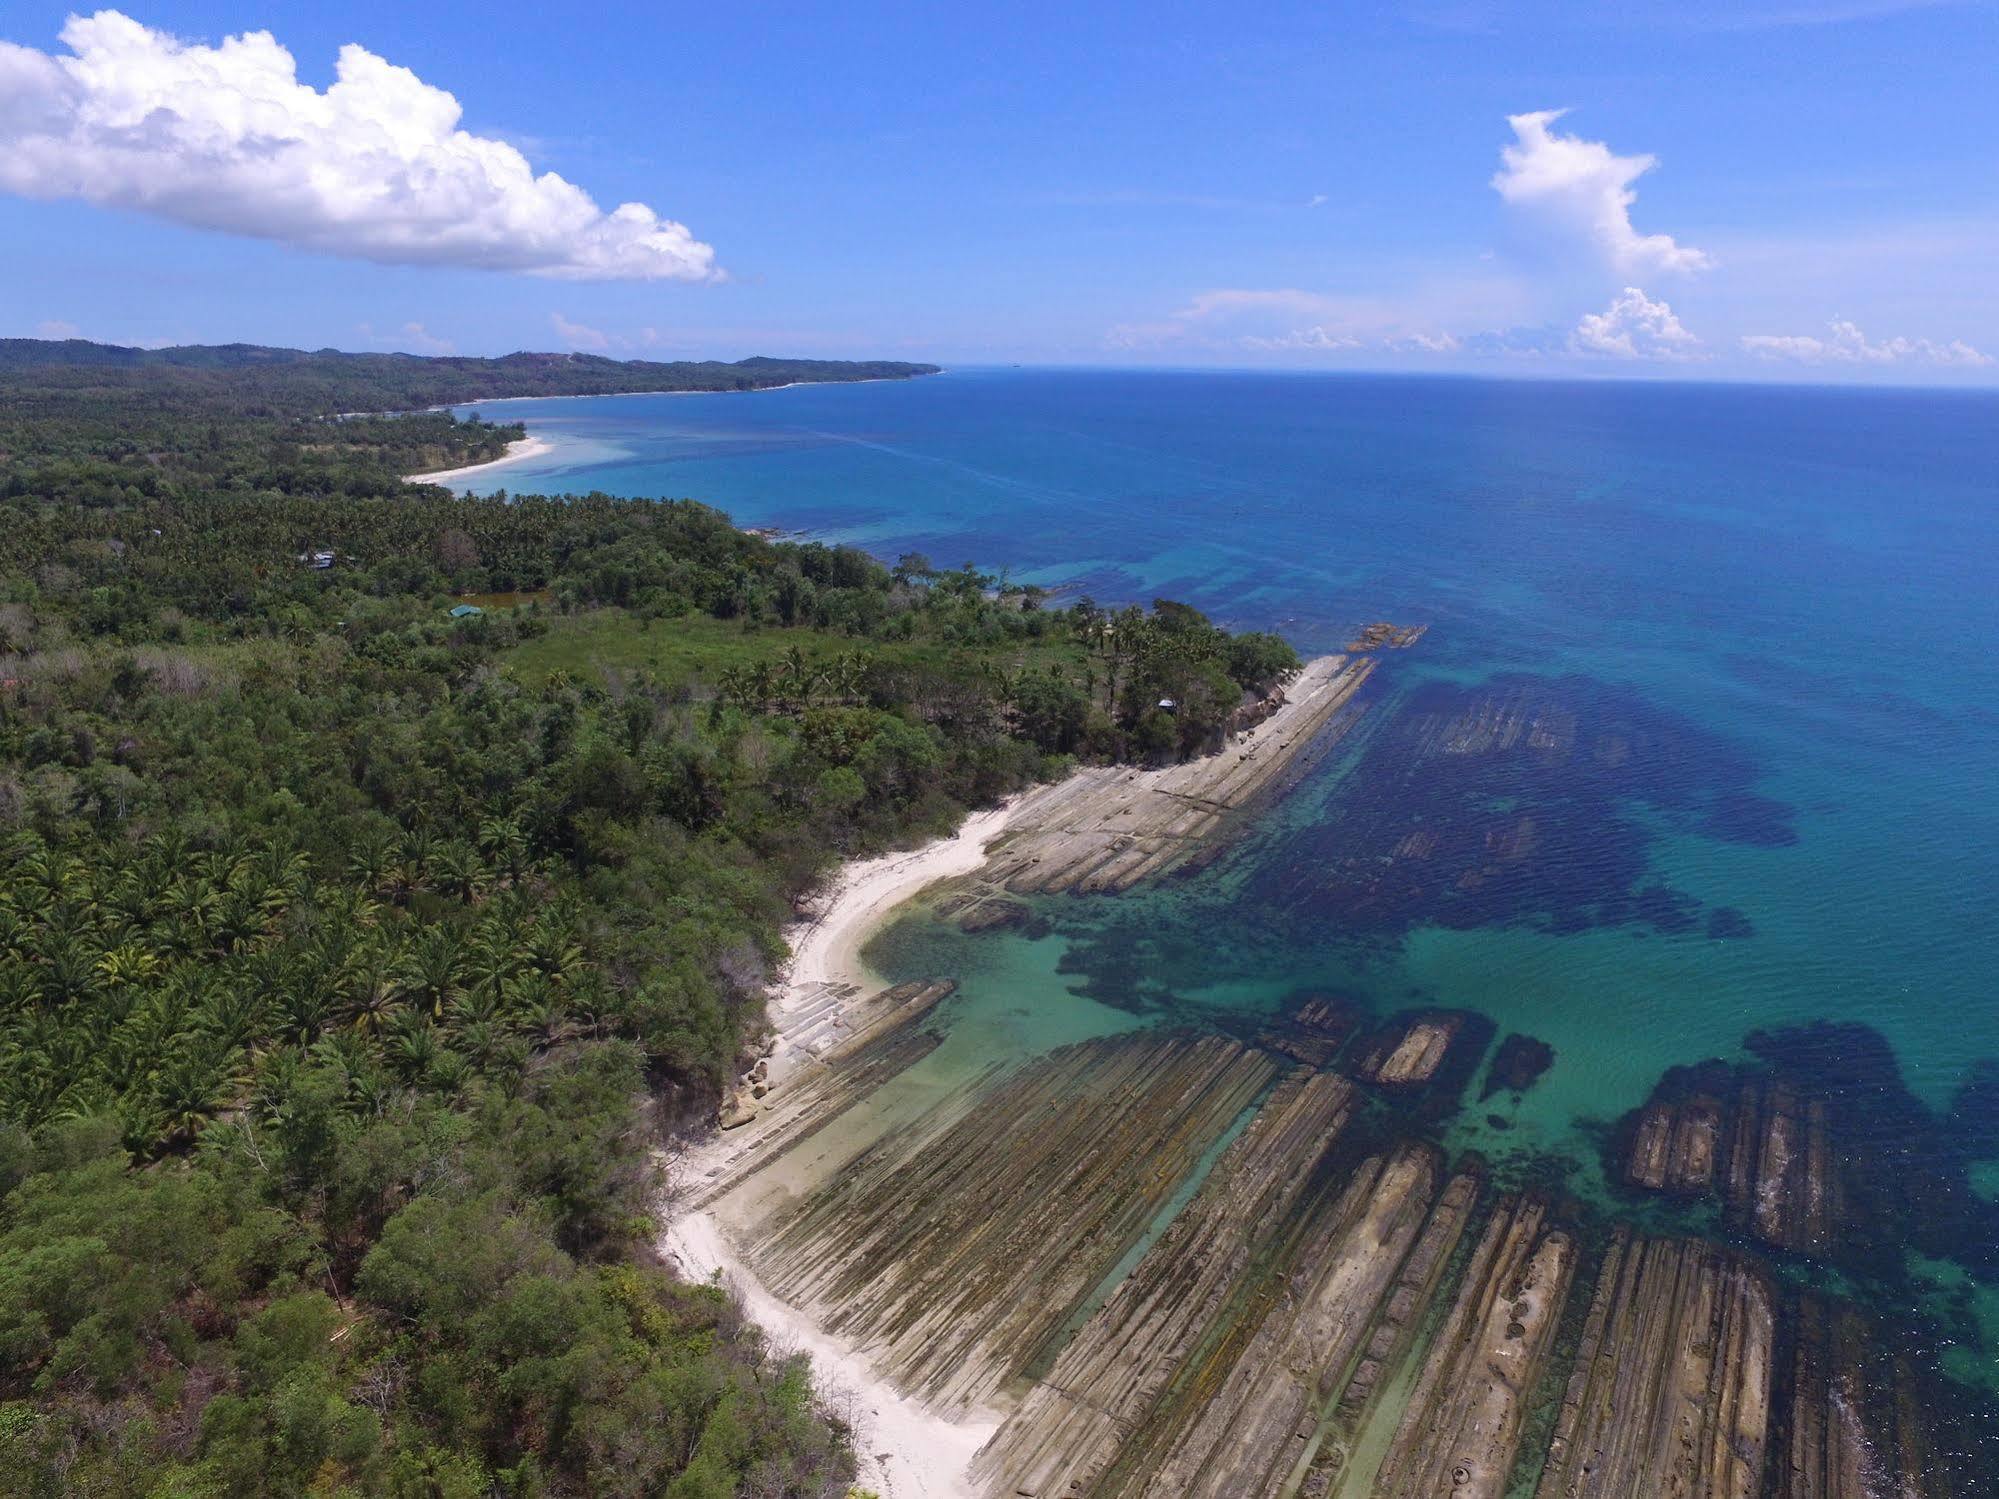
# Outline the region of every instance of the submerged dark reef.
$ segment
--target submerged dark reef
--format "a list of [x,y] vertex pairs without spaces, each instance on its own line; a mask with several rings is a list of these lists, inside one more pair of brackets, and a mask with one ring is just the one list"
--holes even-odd
[[1635,922],[1669,934],[1701,930],[1718,939],[1751,935],[1750,918],[1730,907],[1705,908],[1691,895],[1659,883],[1649,871],[1648,848],[1663,830],[1739,844],[1774,848],[1796,842],[1791,808],[1756,791],[1762,768],[1738,745],[1626,689],[1586,677],[1505,675],[1469,688],[1439,681],[1418,686],[1391,709],[1316,820],[1293,835],[1282,859],[1267,859],[1247,894],[1269,908],[1359,934],[1396,935],[1421,922],[1460,928],[1525,923],[1557,934]]
[[1751,1033],[1743,1043],[1756,1060],[1743,1063],[1710,1062],[1675,1069],[1663,1077],[1646,1104],[1625,1117],[1609,1137],[1604,1165],[1607,1179],[1630,1189],[1720,1200],[1731,1229],[1766,1246],[1886,1282],[1902,1278],[1907,1252],[1956,1261],[1982,1278],[1999,1278],[1999,1206],[1972,1190],[1969,1167],[1990,1141],[1931,1111],[1908,1090],[1887,1040],[1866,1025],[1824,1023]]
[[1663,835],[1684,834],[1745,847],[1782,848],[1798,841],[1791,807],[1756,790],[1764,769],[1736,743],[1630,691],[1590,677],[1503,675],[1470,687],[1434,681],[1368,707],[1359,729],[1333,750],[1347,761],[1325,791],[1246,831],[1206,877],[1178,878],[1140,902],[1096,901],[1038,906],[1031,931],[1060,933],[1066,945],[1060,966],[1093,999],[1132,1011],[1181,1008],[1176,994],[1284,968],[1287,954],[1333,945],[1361,952],[1391,952],[1415,928],[1524,927],[1558,936],[1615,927],[1722,942],[1754,937],[1751,915],[1727,904],[1710,905],[1662,881],[1653,869],[1653,846]]

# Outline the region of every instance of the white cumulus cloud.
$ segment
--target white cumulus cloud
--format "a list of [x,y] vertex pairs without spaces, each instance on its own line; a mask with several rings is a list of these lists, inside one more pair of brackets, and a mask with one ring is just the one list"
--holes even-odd
[[1447,332],[1430,333],[1416,332],[1401,338],[1388,340],[1386,347],[1402,352],[1441,354],[1459,352],[1464,345],[1457,336]]
[[1744,351],[1761,358],[1811,364],[1859,364],[1880,365],[1906,362],[1947,366],[1980,367],[1993,365],[1995,359],[1960,339],[1941,343],[1926,339],[1896,337],[1873,343],[1857,325],[1847,320],[1834,320],[1823,337],[1803,335],[1749,335],[1740,339]]
[[335,82],[323,92],[299,81],[294,57],[268,32],[247,32],[212,46],[188,43],[110,10],[68,20],[60,34],[68,54],[52,54],[0,41],[0,190],[41,198],[76,198],[189,224],[382,263],[462,266],[584,280],[717,279],[714,251],[683,226],[634,201],[605,212],[585,191],[550,171],[538,174],[514,145],[459,129],[462,110],[454,96],[355,44],[339,49]]
[[1543,216],[1561,232],[1583,236],[1619,273],[1690,272],[1711,267],[1712,257],[1665,234],[1640,234],[1631,222],[1630,211],[1637,196],[1632,184],[1657,164],[1653,155],[1617,156],[1606,144],[1559,133],[1551,128],[1566,111],[1556,110],[1519,114],[1508,117],[1517,140],[1501,149],[1502,168],[1490,183],[1510,205]]
[[1242,335],[1238,341],[1243,348],[1264,351],[1295,350],[1331,351],[1356,349],[1363,346],[1360,339],[1346,332],[1320,324],[1272,335]]
[[1641,288],[1626,287],[1603,312],[1584,315],[1569,338],[1571,352],[1628,359],[1689,359],[1702,341],[1683,325],[1667,301],[1650,299]]

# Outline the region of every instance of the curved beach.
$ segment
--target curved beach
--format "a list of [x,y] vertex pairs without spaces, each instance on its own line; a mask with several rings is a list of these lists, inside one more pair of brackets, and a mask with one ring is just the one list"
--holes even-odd
[[509,442],[507,450],[501,457],[484,463],[444,470],[405,476],[405,483],[451,485],[470,476],[482,475],[496,469],[542,456],[554,450],[554,444],[546,438],[530,436]]
[[[713,1213],[704,1208],[670,1214],[662,1229],[661,1245],[691,1280],[721,1279],[776,1347],[809,1354],[821,1398],[853,1428],[862,1485],[890,1499],[956,1499],[971,1492],[966,1474],[973,1455],[993,1434],[1000,1419],[952,1421],[899,1393],[860,1348],[828,1333],[765,1287],[736,1251]],[[968,817],[955,834],[909,849],[843,865],[818,900],[820,910],[789,930],[793,959],[769,1006],[776,1042],[770,1057],[772,1083],[779,1086],[804,1055],[789,1044],[801,1004],[830,984],[865,989],[878,982],[859,956],[868,939],[903,905],[939,881],[971,873],[983,865],[988,847],[1045,787]],[[694,1178],[725,1170],[747,1140],[743,1131],[713,1134],[676,1163],[685,1178]]]
[[[1247,728],[1218,754],[1158,770],[1094,766],[969,816],[955,833],[917,847],[843,865],[815,901],[816,911],[788,930],[792,960],[768,1007],[774,1035],[765,1077],[780,1117],[801,1107],[802,1070],[823,1060],[810,1037],[823,1034],[829,1017],[864,1012],[882,983],[860,956],[868,939],[906,903],[943,881],[1073,865],[1078,838],[1092,847],[1106,821],[1118,823],[1117,845],[1145,837],[1150,818],[1170,817],[1182,852],[1220,831],[1214,812],[1184,806],[1190,788],[1240,801],[1250,798],[1319,733],[1366,679],[1371,663],[1326,656],[1306,664],[1274,711]],[[719,1278],[778,1346],[810,1353],[820,1394],[855,1427],[862,1484],[891,1499],[949,1499],[974,1493],[971,1460],[996,1432],[1007,1414],[981,1401],[946,1413],[898,1388],[866,1345],[831,1332],[760,1279],[722,1216],[719,1195],[766,1164],[754,1157],[772,1122],[757,1117],[745,1127],[715,1132],[681,1153],[671,1165],[682,1194],[665,1213],[659,1244],[691,1279]],[[1167,810],[1147,813],[1147,800]]]

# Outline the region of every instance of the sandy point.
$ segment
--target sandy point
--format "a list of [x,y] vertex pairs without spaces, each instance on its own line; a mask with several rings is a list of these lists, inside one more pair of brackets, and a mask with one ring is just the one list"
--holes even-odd
[[405,483],[451,485],[470,476],[482,475],[492,470],[547,454],[553,450],[554,444],[547,439],[529,436],[510,442],[504,455],[489,462],[440,471],[405,476]]

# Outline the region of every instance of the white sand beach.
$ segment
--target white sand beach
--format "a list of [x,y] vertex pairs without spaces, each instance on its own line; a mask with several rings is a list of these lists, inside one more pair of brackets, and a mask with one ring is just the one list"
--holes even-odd
[[[803,1009],[824,1020],[824,985],[854,985],[856,1002],[883,986],[859,956],[868,939],[902,905],[939,881],[973,872],[983,865],[987,848],[1025,808],[1053,788],[1039,786],[968,818],[954,834],[905,850],[847,863],[814,899],[815,913],[793,924],[785,931],[792,955],[788,969],[774,987],[766,1007],[774,1044],[768,1058],[768,1084],[781,1100],[796,1069],[811,1062],[810,1054],[791,1044]],[[757,1128],[710,1132],[698,1140],[683,1142],[670,1162],[673,1176],[684,1185],[712,1181],[728,1170],[759,1135]]]
[[[863,1354],[769,1292],[742,1261],[713,1214],[702,1210],[675,1212],[670,1208],[659,1243],[689,1279],[706,1280],[717,1271],[777,1347],[809,1353],[822,1399],[854,1427],[861,1485],[889,1499],[956,1499],[970,1493],[965,1473],[972,1456],[997,1427],[999,1415],[980,1421],[951,1421],[900,1395]],[[865,991],[878,982],[859,957],[868,937],[903,904],[938,881],[977,870],[988,846],[1044,787],[969,817],[956,834],[910,849],[844,865],[817,901],[819,912],[789,929],[792,964],[769,1004],[778,1044],[771,1056],[771,1082],[781,1090],[785,1075],[804,1055],[787,1046],[786,1029],[800,998],[826,983],[852,983]],[[711,1175],[749,1142],[754,1130],[713,1133],[673,1162],[674,1173],[686,1181]]]
[[735,1253],[710,1214],[697,1211],[674,1220],[667,1228],[661,1244],[688,1280],[705,1281],[718,1274],[776,1350],[808,1354],[819,1395],[830,1409],[853,1427],[859,1486],[889,1499],[967,1499],[971,1492],[966,1475],[972,1457],[998,1427],[999,1415],[976,1421],[951,1422],[899,1394],[855,1347],[825,1332],[765,1289]]
[[[969,1494],[968,1463],[1002,1418],[1001,1411],[954,1422],[901,1395],[880,1375],[866,1352],[830,1333],[762,1285],[727,1236],[733,1229],[715,1211],[690,1205],[702,1200],[699,1187],[723,1178],[754,1147],[766,1122],[760,1118],[739,1129],[713,1131],[680,1147],[668,1167],[688,1195],[667,1209],[659,1243],[691,1278],[706,1279],[718,1270],[752,1317],[780,1346],[810,1353],[821,1392],[834,1409],[855,1420],[863,1484],[890,1499],[916,1499]],[[811,913],[786,930],[792,960],[769,1000],[768,1015],[775,1037],[766,1079],[780,1108],[798,1069],[812,1065],[812,1054],[792,1039],[806,1024],[816,1030],[825,1023],[827,986],[850,986],[854,992],[843,1010],[884,986],[860,956],[867,941],[898,909],[938,882],[974,873],[987,864],[989,848],[1009,830],[1033,837],[1037,815],[1056,815],[1064,797],[1093,773],[1082,771],[1068,781],[1037,787],[966,819],[957,832],[919,847],[849,863],[812,899]],[[1325,689],[1335,657],[1310,662],[1292,704],[1242,734],[1215,764],[1224,775],[1270,745],[1281,759],[1307,738],[1292,723]],[[1137,771],[1123,766],[1107,774],[1115,783],[1171,783],[1183,768]]]
[[769,1066],[773,1084],[780,1084],[791,1062],[784,1043],[788,1019],[798,1000],[825,984],[851,984],[865,992],[882,984],[860,958],[866,941],[900,906],[937,882],[976,871],[985,861],[987,847],[1006,831],[1011,821],[1048,788],[1040,786],[967,818],[956,833],[913,849],[852,862],[842,867],[824,892],[814,899],[819,913],[793,925],[786,933],[792,957],[785,981],[771,1001],[768,1012],[779,1042]]
[[554,444],[547,439],[530,436],[510,442],[504,455],[489,462],[446,470],[405,476],[405,482],[413,484],[435,484],[449,486],[472,475],[482,475],[495,469],[544,455],[553,450]]

